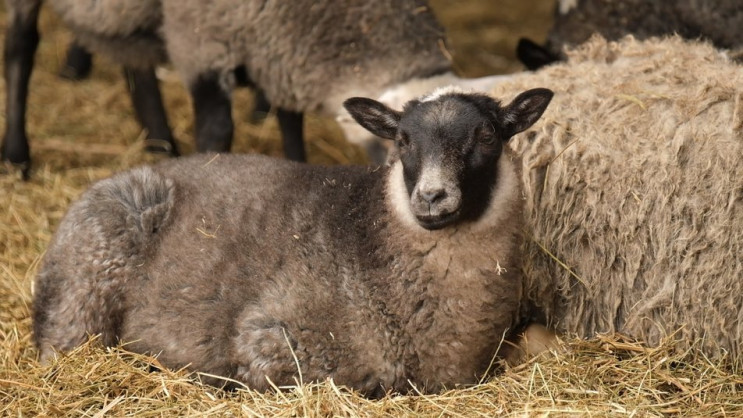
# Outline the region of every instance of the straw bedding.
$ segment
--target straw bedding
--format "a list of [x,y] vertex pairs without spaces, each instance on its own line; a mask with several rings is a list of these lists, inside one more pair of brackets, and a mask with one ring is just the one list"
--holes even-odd
[[[679,335],[673,335],[654,348],[648,348],[617,335],[567,341],[568,351],[535,358],[474,387],[454,389],[435,396],[389,396],[377,401],[367,400],[327,382],[307,384],[277,392],[259,393],[247,390],[224,392],[200,384],[197,376],[161,368],[155,359],[129,353],[123,348],[105,350],[94,340],[47,367],[39,365],[32,341],[30,315],[32,284],[39,260],[66,208],[90,183],[122,169],[154,160],[141,152],[141,135],[132,114],[118,69],[98,61],[92,79],[78,86],[59,82],[55,75],[68,38],[56,35],[54,42],[41,42],[32,91],[29,116],[36,167],[29,182],[23,183],[12,175],[0,174],[0,416],[294,416],[564,416],[587,415],[614,416],[636,415],[643,416],[685,415],[724,416],[743,415],[743,373],[732,365],[700,356],[699,345],[681,351],[672,343]],[[319,120],[310,121],[310,159],[317,164],[364,162],[359,151],[341,143],[339,133]],[[259,152],[278,155],[280,143],[272,121],[261,125],[238,124],[236,152]],[[182,147],[188,151],[190,126],[189,103],[178,82],[165,82],[165,94],[176,136],[185,140]],[[249,110],[250,94],[238,91],[236,108]],[[43,20],[44,37],[59,30],[46,15]],[[636,100],[629,98],[612,102],[626,111]],[[646,107],[649,103],[646,97],[638,96]]]

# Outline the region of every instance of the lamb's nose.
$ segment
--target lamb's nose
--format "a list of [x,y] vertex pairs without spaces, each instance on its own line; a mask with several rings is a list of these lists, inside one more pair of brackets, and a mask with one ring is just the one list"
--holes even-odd
[[430,206],[442,200],[447,196],[446,191],[442,188],[434,188],[432,189],[424,189],[420,190],[420,195],[422,199],[426,201]]

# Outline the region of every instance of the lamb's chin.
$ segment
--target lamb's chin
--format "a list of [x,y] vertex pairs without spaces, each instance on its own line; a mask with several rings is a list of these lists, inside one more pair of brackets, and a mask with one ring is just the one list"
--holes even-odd
[[434,216],[416,216],[416,219],[419,225],[425,229],[430,230],[440,230],[455,224],[459,221],[460,217],[460,210],[458,210],[444,215]]

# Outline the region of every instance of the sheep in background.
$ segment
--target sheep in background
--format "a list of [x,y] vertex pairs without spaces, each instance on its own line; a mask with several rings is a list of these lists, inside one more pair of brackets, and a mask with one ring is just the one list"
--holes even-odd
[[[379,97],[385,89],[419,78],[426,78],[451,71],[451,65],[441,50],[444,31],[423,0],[346,1],[341,5],[332,0],[281,2],[226,0],[215,2],[168,0],[163,2],[164,19],[163,30],[170,58],[194,97],[197,141],[206,140],[221,144],[228,150],[232,137],[232,127],[230,93],[233,83],[232,70],[244,65],[251,80],[264,91],[270,103],[279,108],[284,117],[280,124],[285,141],[301,145],[303,112],[319,112],[334,116],[341,112],[343,99],[352,96]],[[373,160],[378,162],[383,159],[376,141],[364,144]],[[296,159],[304,159],[304,147],[294,150]]]
[[555,100],[536,126],[510,143],[519,155],[523,155],[522,179],[525,189],[528,239],[524,260],[526,296],[559,331],[583,337],[617,331],[655,345],[672,333],[682,349],[698,342],[706,355],[720,357],[727,351],[735,362],[743,362],[743,162],[743,69],[709,44],[685,41],[677,37],[640,42],[630,37],[611,43],[598,37],[568,53],[568,62],[517,76],[496,86],[492,94],[506,98],[528,85],[542,85],[555,91]]
[[[167,62],[167,52],[161,36],[162,10],[161,0],[133,1],[91,1],[47,0],[76,38],[69,50],[66,63],[71,68],[63,68],[61,74],[74,79],[90,65],[90,51],[103,54],[123,65],[137,118],[147,131],[147,150],[179,155],[166,115],[154,70],[155,66]],[[5,79],[7,88],[6,129],[0,154],[0,160],[20,167],[23,177],[28,178],[31,162],[25,119],[27,95],[35,51],[39,41],[37,22],[42,0],[6,0],[8,15],[8,28],[5,41]],[[197,151],[229,151],[229,143],[211,141],[211,136],[197,141]],[[206,125],[219,131],[224,120],[197,118],[197,132]],[[291,158],[296,156],[290,150],[303,149],[302,138],[288,137],[300,143],[283,143]],[[280,125],[291,125],[296,118],[295,114],[278,111]],[[231,78],[245,84],[252,85],[246,73],[242,78],[241,68],[235,67]],[[213,96],[208,87],[194,92],[197,108],[202,95],[208,100]]]
[[[132,70],[134,107],[152,142],[177,156],[177,151],[167,121],[152,67],[170,57],[181,74],[191,94],[194,108],[196,145],[198,151],[228,151],[231,146],[233,129],[230,94],[237,81],[235,72],[241,69],[278,109],[277,113],[287,158],[305,161],[302,124],[304,111],[320,111],[334,116],[342,112],[342,99],[354,95],[378,96],[402,83],[450,72],[452,67],[442,51],[443,30],[423,0],[368,2],[355,0],[340,7],[330,0],[281,3],[229,0],[218,2],[194,2],[149,0],[145,2],[132,2],[49,0],[51,5],[70,28],[81,45],[93,51],[109,55]],[[25,125],[25,103],[33,56],[38,40],[36,24],[40,0],[8,0],[9,30],[6,39],[6,83],[8,87],[8,120],[1,158],[22,166],[26,176],[30,161]],[[373,161],[382,162],[386,150],[373,141],[364,143]],[[162,44],[161,33],[167,40],[167,48]]]
[[527,39],[521,39],[517,49],[517,54],[522,63],[532,70],[566,58],[562,48],[578,45],[588,40],[592,34],[597,33],[610,40],[617,40],[630,33],[640,40],[656,36],[679,34],[688,40],[701,38],[710,41],[719,48],[736,50],[743,53],[743,3],[739,0],[685,0],[669,1],[647,0],[560,0],[556,8],[554,25],[549,34],[544,48]]
[[[131,2],[60,0],[48,0],[50,5],[73,32],[80,44],[93,51],[104,53],[123,65],[137,116],[140,122],[147,130],[148,149],[178,155],[167,120],[153,66],[166,61],[165,47],[158,34],[162,18],[160,0]],[[36,48],[39,41],[37,22],[42,0],[6,0],[8,23],[4,47],[4,73],[6,85],[6,127],[0,159],[20,167],[24,178],[28,177],[31,164],[25,117],[29,83]]]
[[411,383],[426,392],[478,381],[489,369],[504,337],[513,336],[521,300],[520,258],[522,202],[517,160],[505,145],[513,135],[533,125],[553,97],[548,89],[534,89],[521,93],[506,107],[488,96],[445,89],[407,104],[401,113],[371,99],[351,98],[344,105],[359,123],[377,135],[395,141],[396,157],[389,167],[313,166],[256,156],[201,155],[131,170],[95,184],[69,209],[45,255],[35,286],[34,334],[43,362],[51,359],[55,350],[70,350],[95,333],[106,345],[126,341],[128,350],[156,354],[166,367],[183,367],[244,382],[252,388],[266,391],[270,381],[280,386],[294,384],[296,376],[307,381],[331,378],[374,397],[390,390],[407,392]]

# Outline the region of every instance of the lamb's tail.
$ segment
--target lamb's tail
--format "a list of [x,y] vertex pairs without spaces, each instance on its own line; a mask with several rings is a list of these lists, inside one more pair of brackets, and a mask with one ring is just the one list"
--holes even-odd
[[142,276],[141,268],[148,254],[159,239],[159,232],[168,224],[174,204],[175,190],[172,180],[165,178],[147,166],[120,174],[95,184],[69,209],[48,249],[36,281],[34,304],[34,330],[36,342],[40,349],[42,361],[48,360],[55,350],[68,350],[85,341],[88,335],[100,334],[104,344],[109,345],[117,343],[122,316],[127,305],[124,288]]

